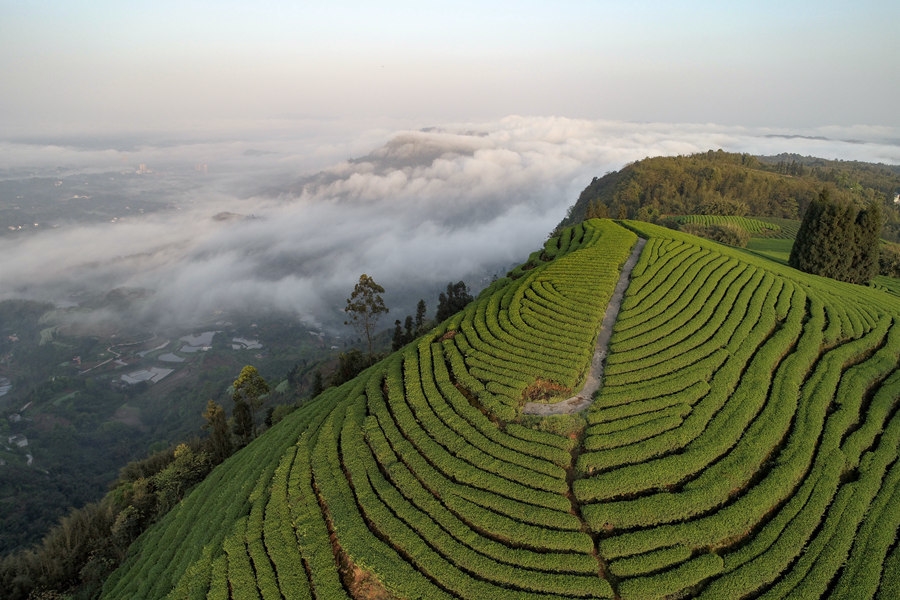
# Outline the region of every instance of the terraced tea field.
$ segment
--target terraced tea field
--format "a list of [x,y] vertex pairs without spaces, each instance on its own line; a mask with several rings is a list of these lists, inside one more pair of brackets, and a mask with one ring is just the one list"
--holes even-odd
[[[798,225],[782,227],[782,224],[795,223],[784,219],[775,219],[714,215],[686,215],[677,217],[676,221],[681,224],[691,223],[704,226],[728,224],[737,226],[742,228],[752,235],[761,237],[782,238],[793,239],[796,235]],[[783,222],[780,225],[777,221]]]
[[[900,300],[882,291],[820,279],[720,245],[642,223],[593,220],[565,231],[460,313],[343,386],[325,392],[220,466],[160,523],[141,537],[125,565],[106,583],[104,598],[562,598],[900,598],[900,461],[900,370]],[[518,425],[520,406],[539,389],[574,390],[586,375],[604,310],[637,234],[648,241],[633,272],[612,336],[602,387],[580,436],[564,437]]]

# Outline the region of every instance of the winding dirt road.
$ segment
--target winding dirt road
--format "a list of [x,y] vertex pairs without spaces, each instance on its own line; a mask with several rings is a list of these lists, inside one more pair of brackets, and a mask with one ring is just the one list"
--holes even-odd
[[571,414],[584,410],[591,404],[594,394],[601,388],[604,365],[613,326],[617,318],[624,293],[628,286],[631,273],[646,243],[645,239],[639,237],[630,256],[623,266],[616,287],[607,307],[596,342],[595,351],[589,373],[581,390],[575,395],[563,401],[552,404],[529,402],[524,405],[523,414],[543,415],[564,414]]

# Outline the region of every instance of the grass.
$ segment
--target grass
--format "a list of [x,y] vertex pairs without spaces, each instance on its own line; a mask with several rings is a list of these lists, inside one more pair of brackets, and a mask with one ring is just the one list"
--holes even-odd
[[747,244],[747,250],[759,255],[770,259],[787,266],[794,239],[767,238],[759,238],[753,237]]

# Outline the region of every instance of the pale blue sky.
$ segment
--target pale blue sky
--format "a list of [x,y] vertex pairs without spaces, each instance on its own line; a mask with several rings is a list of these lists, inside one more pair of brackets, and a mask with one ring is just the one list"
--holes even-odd
[[0,137],[33,132],[205,128],[277,118],[350,119],[403,119],[424,123],[496,118],[511,114],[544,115],[635,121],[696,122],[788,128],[859,124],[897,126],[900,91],[900,1],[773,1],[741,2],[683,1],[591,2],[317,2],[156,0],[152,2],[0,0]]

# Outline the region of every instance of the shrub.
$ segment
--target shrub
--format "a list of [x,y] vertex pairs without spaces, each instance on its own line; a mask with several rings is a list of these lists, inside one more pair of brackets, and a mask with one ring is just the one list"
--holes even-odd
[[728,245],[738,247],[745,247],[749,241],[751,236],[749,232],[744,228],[736,224],[730,223],[715,223],[708,225],[702,225],[691,222],[681,226],[681,231]]
[[900,244],[887,243],[880,246],[879,261],[879,274],[884,276],[900,278]]

